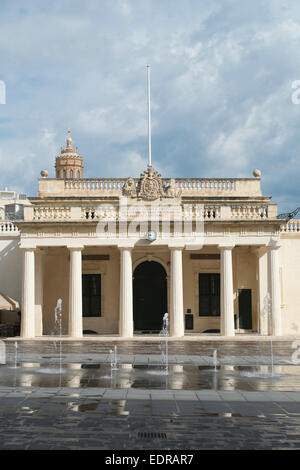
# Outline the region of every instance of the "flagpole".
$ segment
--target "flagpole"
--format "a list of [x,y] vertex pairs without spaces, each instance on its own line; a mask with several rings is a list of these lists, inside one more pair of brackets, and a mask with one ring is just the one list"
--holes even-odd
[[150,166],[152,165],[151,146],[151,116],[150,97],[150,65],[147,65],[147,74],[148,94],[148,166]]

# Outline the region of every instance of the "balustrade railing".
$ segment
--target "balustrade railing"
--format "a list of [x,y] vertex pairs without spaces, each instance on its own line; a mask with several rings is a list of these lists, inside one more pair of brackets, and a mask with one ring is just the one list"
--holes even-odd
[[294,219],[296,220],[291,220],[289,221],[281,227],[281,232],[284,233],[300,233],[300,219]]
[[[175,178],[175,186],[184,193],[219,192],[231,192],[236,191],[237,188],[236,179],[211,179],[189,178]],[[65,190],[69,191],[98,192],[106,192],[119,193],[121,194],[123,186],[127,179],[125,178],[112,178],[110,179],[89,179],[65,180],[64,184]],[[170,181],[171,180],[162,178],[163,184],[167,187]],[[132,179],[136,183],[140,180],[137,178]]]
[[203,217],[204,215],[204,220],[209,220],[220,219],[221,215],[221,206],[204,206],[204,212]]
[[204,192],[208,191],[217,192],[227,192],[236,191],[236,180],[232,179],[210,179],[188,178],[176,178],[175,180],[177,188],[181,189],[184,192]]
[[62,207],[48,206],[46,207],[40,206],[33,208],[33,220],[63,220],[70,219],[71,217],[71,208],[69,207]]
[[231,208],[231,214],[233,219],[241,220],[242,219],[267,219],[268,217],[268,206],[266,205],[251,205],[246,204],[242,205],[232,205]]
[[126,181],[126,178],[113,178],[109,179],[93,179],[65,180],[65,190],[75,190],[93,192],[121,192],[123,186]]
[[0,233],[18,233],[19,231],[17,227],[13,222],[7,221],[4,221],[0,222]]
[[114,207],[110,207],[109,205],[100,205],[97,207],[82,207],[81,212],[81,219],[84,220],[94,220],[92,219],[101,220],[99,219],[113,220],[117,219],[118,210]]
[[[166,204],[158,205],[159,212],[158,216],[160,220],[165,218],[170,220],[179,218],[183,220],[190,217],[195,220],[203,217],[203,220],[209,221],[218,220],[266,220],[275,218],[267,204],[237,204],[233,205],[215,204],[191,204],[187,203],[182,205],[178,205],[178,214],[174,212],[174,206]],[[118,205],[102,204],[97,205],[73,206],[33,206],[30,213],[26,216],[25,220],[41,221],[51,221],[55,220],[64,221],[75,220],[79,221],[106,220],[117,220],[119,215],[119,209]],[[140,216],[141,205],[136,204],[136,213],[134,210],[135,205],[128,207],[130,220]],[[295,232],[299,231],[299,221],[295,222],[289,222],[282,231],[291,232]],[[154,215],[150,206],[148,219],[151,214]],[[148,210],[146,205],[143,212]]]

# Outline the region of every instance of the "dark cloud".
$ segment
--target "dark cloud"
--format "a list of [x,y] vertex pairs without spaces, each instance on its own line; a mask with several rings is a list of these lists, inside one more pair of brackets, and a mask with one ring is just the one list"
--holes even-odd
[[1,80],[5,81],[7,89],[7,105],[0,105],[0,186],[10,186],[33,195],[36,190],[36,180],[42,168],[47,168],[53,176],[55,156],[65,141],[67,127],[72,127],[73,142],[85,158],[85,177],[138,175],[146,165],[147,145],[146,64],[151,63],[153,135],[153,163],[166,176],[250,177],[254,168],[262,170],[262,191],[280,203],[280,210],[290,210],[300,205],[299,172],[300,105],[292,104],[292,82],[300,78],[300,12],[297,0],[254,0],[247,2],[232,0],[201,2],[197,0],[109,0],[95,1],[63,0],[59,2],[19,1],[2,0],[0,26]]

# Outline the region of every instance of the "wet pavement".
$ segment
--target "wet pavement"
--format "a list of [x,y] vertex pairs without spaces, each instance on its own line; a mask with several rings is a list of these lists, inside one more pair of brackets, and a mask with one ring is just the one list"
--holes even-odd
[[[246,340],[236,341],[237,337],[232,341],[222,341],[216,337],[216,339],[195,340],[191,337],[184,340],[169,338],[169,355],[197,356],[211,356],[214,350],[217,349],[220,356],[230,356],[234,357],[243,356],[257,356],[261,357],[270,355],[271,344],[270,339],[263,340],[258,336],[258,340],[254,342],[252,335],[252,340]],[[119,354],[128,355],[146,355],[159,354],[159,347],[161,343],[161,338],[149,337],[149,341],[133,340],[121,340],[117,335],[116,338],[110,337],[109,341],[102,339],[97,341],[89,340],[85,337],[85,341],[76,341],[66,338],[62,338],[63,347],[64,353],[77,354],[107,354],[114,344],[117,344]],[[46,337],[42,340],[19,340],[15,337],[5,341],[8,351],[13,351],[13,345],[15,341],[18,341],[19,349],[21,353],[40,355],[44,353],[52,353],[54,349],[54,337]],[[273,338],[272,347],[276,356],[290,358],[294,350],[292,346],[295,338],[283,341],[277,338]],[[298,338],[299,343],[300,345],[300,338]],[[58,343],[59,338],[56,337]]]
[[6,365],[0,365],[0,386],[11,387],[35,387],[48,388],[53,387],[78,388],[91,388],[155,390],[208,390],[233,391],[237,390],[254,391],[300,391],[300,366],[290,365],[286,366],[276,365],[272,368],[270,365],[254,366],[233,366],[221,365],[216,367],[210,366],[184,365],[169,365],[167,374],[164,365],[158,365],[158,359],[154,364],[141,365],[123,364],[119,363],[117,370],[111,370],[110,363],[40,363],[18,362],[16,367],[13,362]]
[[[169,341],[169,374],[165,375],[160,354],[160,342],[118,342],[118,370],[111,371],[109,351],[114,344],[103,342],[62,342],[60,355],[59,342],[21,341],[16,351],[14,342],[6,342],[6,364],[0,365],[0,449],[127,449],[176,449],[300,449],[300,365],[293,363],[292,356],[294,349],[291,341],[276,341],[273,345],[274,356],[272,361],[269,342],[219,343],[215,341],[202,343]],[[218,365],[214,366],[211,355],[217,349]]]

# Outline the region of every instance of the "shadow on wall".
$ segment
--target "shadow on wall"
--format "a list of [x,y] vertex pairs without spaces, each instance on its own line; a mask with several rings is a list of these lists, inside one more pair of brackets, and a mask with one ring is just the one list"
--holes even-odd
[[10,240],[0,240],[0,291],[16,300],[20,302],[21,298],[22,254],[18,244],[19,240],[18,239]]

